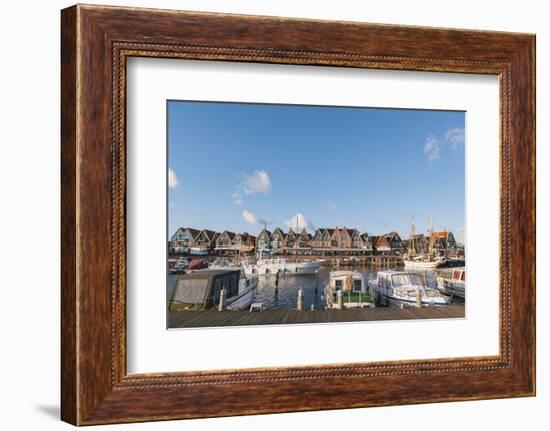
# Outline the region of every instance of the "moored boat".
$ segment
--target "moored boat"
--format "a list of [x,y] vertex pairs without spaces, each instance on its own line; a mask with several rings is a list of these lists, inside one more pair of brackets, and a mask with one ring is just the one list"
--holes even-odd
[[443,274],[437,277],[437,289],[446,294],[451,294],[463,299],[465,298],[466,276],[466,270],[463,268],[456,268],[450,272],[448,277],[443,276]]
[[255,299],[258,282],[258,276],[250,275],[252,276],[247,276],[241,268],[240,273],[238,295],[226,299],[226,309],[234,311],[248,309]]
[[438,257],[436,258],[431,258],[428,256],[421,255],[408,258],[404,258],[404,263],[405,269],[426,270],[434,269],[444,264],[445,262],[445,258]]
[[368,292],[368,286],[364,275],[358,271],[350,271],[345,270],[341,271],[330,271],[328,283],[325,288],[325,292],[327,308],[341,309],[350,308],[355,308],[370,307],[374,306],[374,302]]
[[448,305],[449,299],[440,293],[437,289],[428,287],[423,285],[418,274],[402,271],[393,271],[378,271],[376,279],[369,280],[369,288],[372,294],[380,295],[386,298],[403,303],[416,304],[440,306]]
[[241,270],[201,270],[177,276],[175,282],[170,304],[170,311],[201,310],[214,309],[220,306],[220,302],[224,300],[223,308],[234,310],[246,309],[253,302],[258,282],[257,277],[248,278],[241,277]]
[[324,262],[323,260],[316,260],[299,262],[291,261],[285,258],[259,258],[256,263],[248,264],[243,264],[242,266],[247,276],[251,275],[282,274],[313,274],[321,267]]

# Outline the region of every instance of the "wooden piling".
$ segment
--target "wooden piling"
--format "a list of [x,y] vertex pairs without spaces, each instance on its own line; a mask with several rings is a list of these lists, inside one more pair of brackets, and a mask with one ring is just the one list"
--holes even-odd
[[298,292],[297,303],[297,309],[302,311],[303,310],[304,310],[303,296],[303,292],[302,288],[299,288]]
[[218,310],[220,311],[224,311],[226,307],[226,292],[224,288],[222,288],[220,292],[220,298]]

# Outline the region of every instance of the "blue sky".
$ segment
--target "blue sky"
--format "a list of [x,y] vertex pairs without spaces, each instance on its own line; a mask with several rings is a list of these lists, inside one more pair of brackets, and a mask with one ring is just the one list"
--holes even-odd
[[428,216],[432,216],[434,228],[453,230],[460,239],[465,225],[465,187],[464,112],[229,103],[168,101],[169,232],[170,236],[179,226],[258,233],[266,222],[269,229],[279,226],[286,230],[289,225],[308,228],[342,226],[355,227],[374,235],[395,230],[408,237],[413,216],[417,232],[428,229]]

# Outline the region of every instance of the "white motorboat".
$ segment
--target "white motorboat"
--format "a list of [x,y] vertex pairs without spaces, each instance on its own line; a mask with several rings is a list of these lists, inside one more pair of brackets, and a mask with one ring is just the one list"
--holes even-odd
[[368,292],[368,286],[366,282],[365,277],[361,272],[357,271],[344,270],[342,271],[331,271],[329,275],[329,279],[328,283],[325,287],[325,291],[327,308],[333,308],[337,309],[370,307],[375,304]]
[[248,309],[253,302],[255,298],[256,291],[258,284],[258,276],[246,276],[243,270],[241,270],[238,293],[236,296],[227,299],[226,305],[226,309],[234,311]]
[[466,272],[464,268],[458,268],[451,270],[450,277],[438,276],[437,279],[437,289],[444,293],[455,295],[463,299],[465,298]]
[[252,264],[243,264],[243,268],[247,276],[253,275],[280,274],[313,274],[322,266],[323,262],[322,260],[307,261],[301,262],[294,262],[284,258],[268,258],[266,259],[258,259],[256,263]]
[[443,295],[436,289],[422,285],[420,278],[417,274],[401,271],[379,271],[376,279],[369,280],[369,286],[371,293],[379,295],[400,302],[414,304],[420,299],[422,305],[428,305],[443,306],[448,305],[449,299]]

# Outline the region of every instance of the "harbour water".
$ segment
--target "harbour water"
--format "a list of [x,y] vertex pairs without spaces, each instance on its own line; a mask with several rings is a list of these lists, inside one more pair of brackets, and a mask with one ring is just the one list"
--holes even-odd
[[[330,268],[321,267],[316,274],[285,275],[279,277],[278,284],[275,276],[261,277],[254,301],[263,303],[264,309],[296,309],[298,290],[302,288],[305,309],[312,309],[320,310],[326,308],[325,287],[328,282]],[[417,272],[429,287],[436,287],[437,281],[437,270]],[[363,273],[366,279],[372,279],[376,277],[379,270],[371,267],[358,267],[346,267],[345,269],[354,269]],[[389,303],[382,298],[375,298],[377,307],[395,307],[399,308],[405,304],[393,301]],[[168,279],[167,290],[167,302],[170,299],[176,275],[169,274]],[[464,304],[463,300],[457,297],[452,297],[451,304]],[[384,268],[383,270],[393,269],[404,270],[400,268]]]

